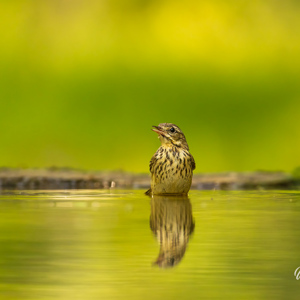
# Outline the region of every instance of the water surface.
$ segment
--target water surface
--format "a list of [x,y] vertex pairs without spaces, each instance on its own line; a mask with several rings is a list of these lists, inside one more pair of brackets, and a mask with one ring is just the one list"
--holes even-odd
[[296,191],[191,191],[189,198],[163,197],[150,198],[143,195],[143,191],[99,190],[79,190],[75,191],[2,191],[0,195],[0,299],[181,299],[298,299],[300,294],[300,282],[295,279],[294,272],[300,265],[300,193]]

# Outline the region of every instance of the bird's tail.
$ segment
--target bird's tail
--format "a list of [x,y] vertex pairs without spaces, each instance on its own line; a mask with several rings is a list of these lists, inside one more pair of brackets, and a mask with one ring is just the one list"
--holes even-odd
[[149,197],[152,193],[151,187],[150,189],[145,192],[145,195],[149,195]]

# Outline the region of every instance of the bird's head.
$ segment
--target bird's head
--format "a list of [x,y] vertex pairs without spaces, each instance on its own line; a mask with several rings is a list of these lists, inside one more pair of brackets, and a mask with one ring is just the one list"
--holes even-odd
[[157,126],[152,126],[155,128],[151,129],[157,133],[158,133],[159,137],[161,141],[162,145],[167,146],[172,146],[172,145],[183,148],[189,150],[188,144],[187,144],[185,136],[179,127],[174,124],[170,123],[162,123]]

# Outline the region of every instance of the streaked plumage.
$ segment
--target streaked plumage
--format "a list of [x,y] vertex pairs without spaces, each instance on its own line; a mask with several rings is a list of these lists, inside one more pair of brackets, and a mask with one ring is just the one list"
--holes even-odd
[[189,152],[189,148],[184,135],[180,128],[174,124],[168,123],[162,123],[157,126],[152,126],[154,127],[153,131],[157,132],[161,141],[161,145],[150,161],[151,183],[151,188],[145,193],[150,195],[175,194],[179,194],[186,195],[190,188],[192,181],[193,171],[195,168],[195,162],[193,157]]
[[154,264],[162,268],[166,268],[173,267],[180,262],[185,254],[190,236],[194,229],[195,225],[192,214],[192,207],[190,201],[187,196],[160,196],[154,195],[151,199],[151,205],[150,228],[156,237],[160,247],[160,252]]

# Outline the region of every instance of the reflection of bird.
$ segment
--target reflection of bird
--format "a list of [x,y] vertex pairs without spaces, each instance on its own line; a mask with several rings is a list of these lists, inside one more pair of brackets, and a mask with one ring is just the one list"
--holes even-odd
[[154,264],[155,264],[163,268],[172,267],[178,264],[184,256],[189,239],[190,234],[194,231],[194,223],[192,215],[192,208],[189,199],[185,196],[160,196],[154,195],[151,200],[151,206],[150,227],[157,239],[160,245],[160,252],[158,257]]
[[151,183],[151,188],[145,193],[149,195],[156,194],[187,194],[190,188],[192,180],[193,172],[195,168],[195,162],[193,157],[189,152],[189,148],[184,135],[178,126],[170,123],[162,123],[158,126],[154,126],[152,130],[159,134],[159,137],[161,141],[161,145],[150,161]]

